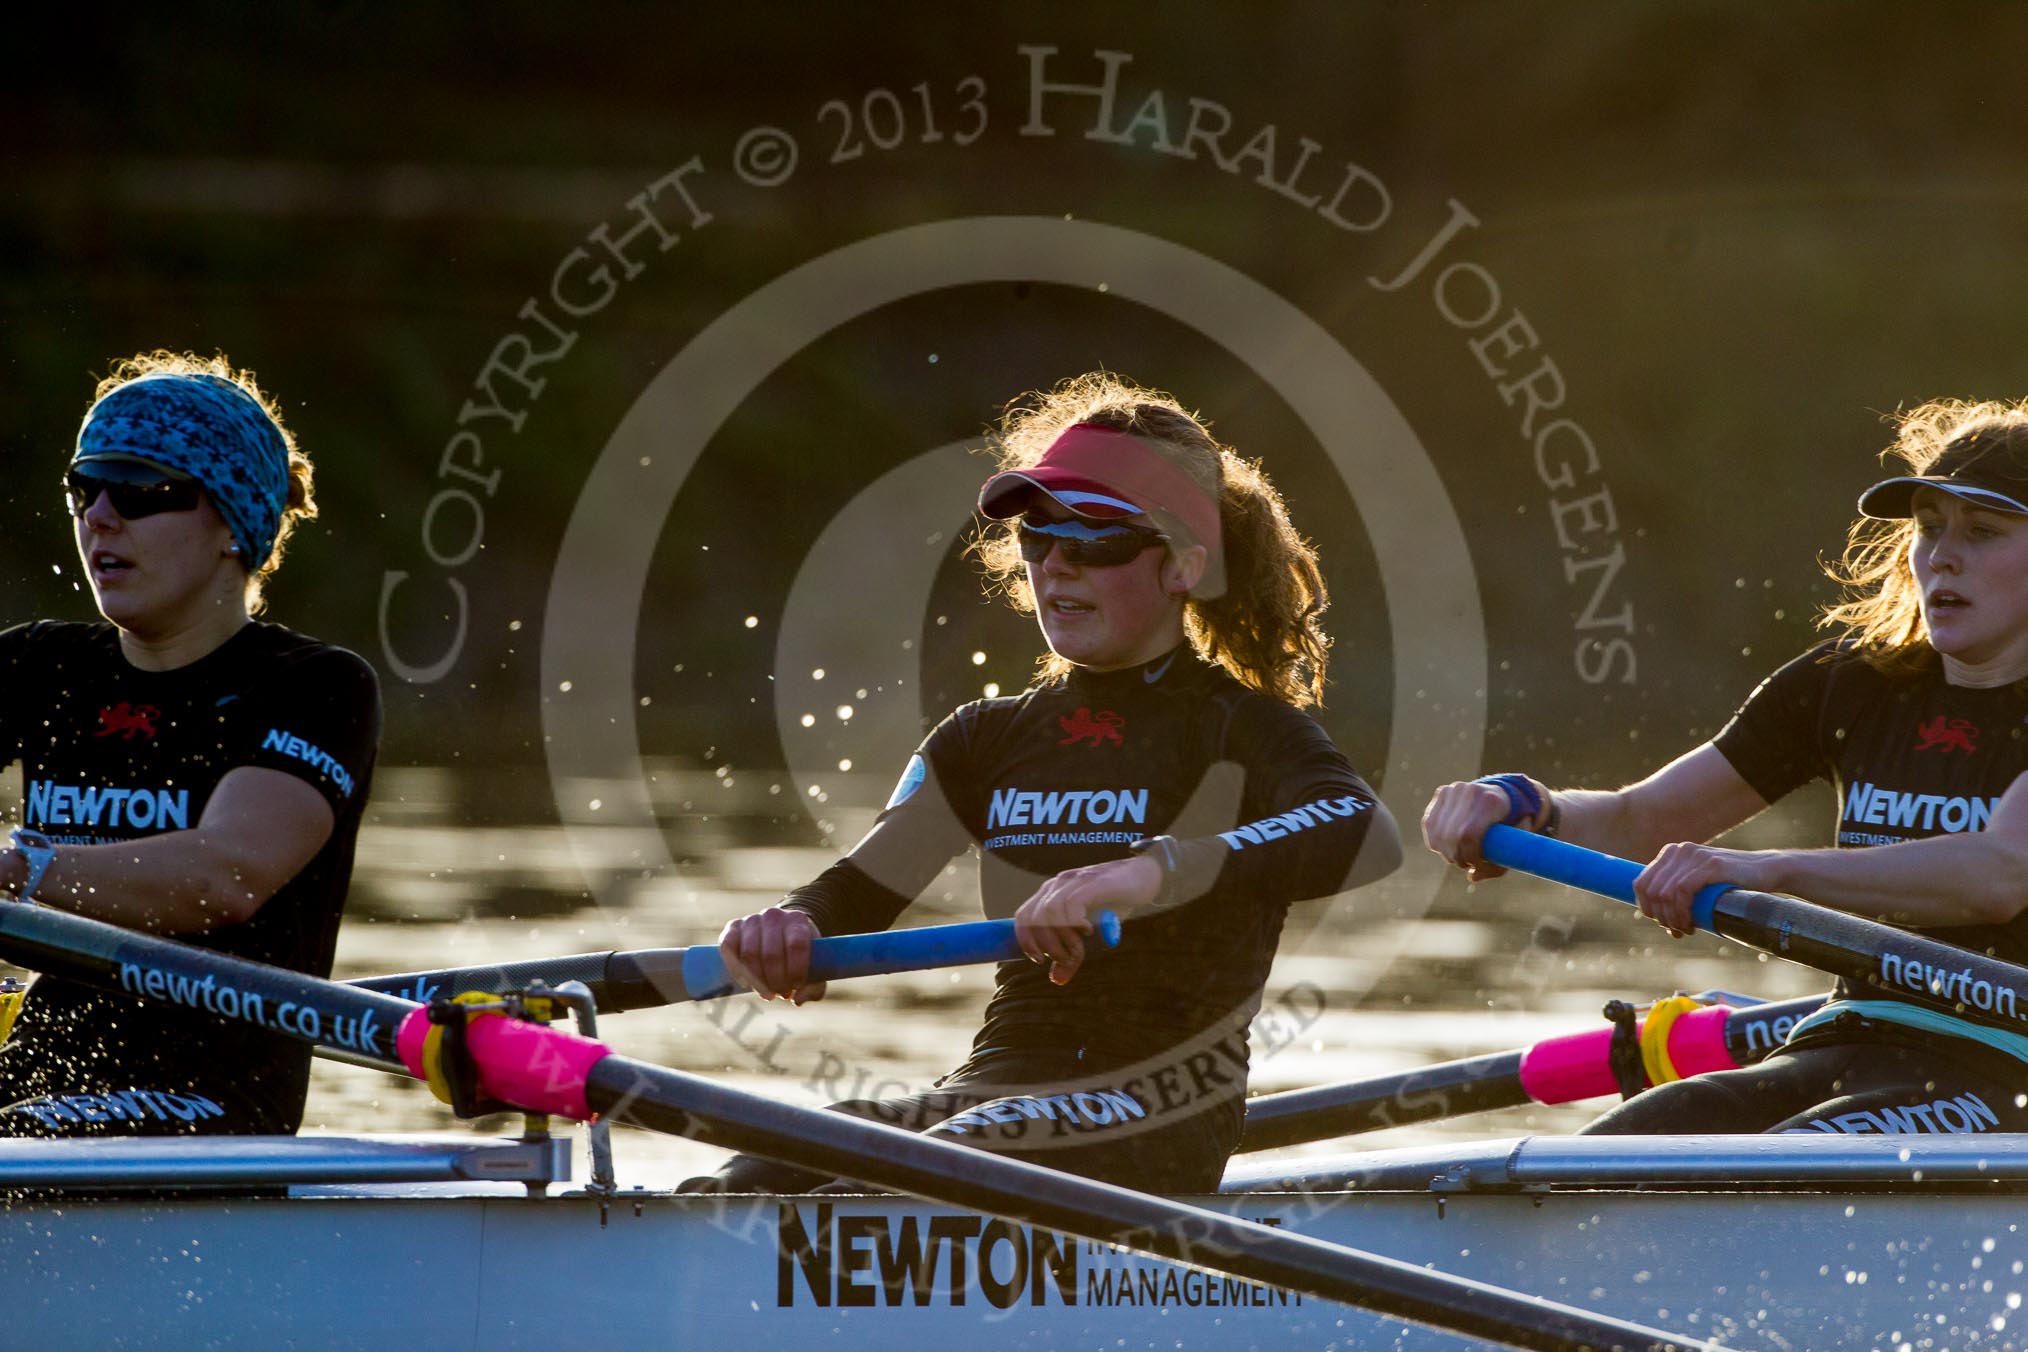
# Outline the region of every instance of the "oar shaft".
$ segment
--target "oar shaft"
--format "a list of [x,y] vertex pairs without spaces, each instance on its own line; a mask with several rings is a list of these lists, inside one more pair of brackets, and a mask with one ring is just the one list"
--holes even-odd
[[[1849,980],[1865,991],[2017,1034],[2028,1034],[2028,969],[1794,898],[1715,886],[1700,891],[1696,909],[1697,925],[1738,942]],[[1494,825],[1485,833],[1484,854],[1492,863],[1632,903],[1632,882],[1642,869],[1637,864],[1515,828]]]
[[1526,1104],[1532,1101],[1520,1078],[1522,1051],[1509,1051],[1439,1064],[1355,1082],[1258,1096],[1248,1101],[1239,1152],[1251,1152]]
[[788,1105],[677,1072],[613,1056],[592,1068],[586,1099],[595,1110],[642,1126],[777,1159],[860,1181],[1344,1303],[1511,1346],[1566,1351],[1577,1348],[1704,1348],[1667,1333],[1229,1216],[981,1152],[858,1118]]
[[[1527,1048],[1446,1062],[1353,1082],[1259,1096],[1248,1101],[1239,1152],[1251,1152],[1532,1103],[1559,1104],[1620,1092],[1611,1064],[1612,1027],[1602,1026],[1543,1040]],[[1793,1022],[1821,1006],[1822,997],[1813,996],[1779,1003],[1743,1007],[1707,1006],[1672,1021],[1665,1040],[1670,1062],[1680,1077],[1752,1064],[1781,1043]],[[1637,1025],[1637,1037],[1647,1030],[1644,1020]]]
[[[425,1079],[425,1048],[431,1027],[426,1007],[412,1001],[151,936],[35,904],[0,903],[0,956],[18,964],[165,1005],[197,1011],[340,1054],[348,1061]],[[592,1114],[584,1102],[585,1071],[609,1052],[605,1045],[559,1029],[508,1017],[479,1017],[464,1032],[478,1080],[477,1095],[527,1110],[584,1120]]]
[[[1677,1079],[1756,1063],[1779,1045],[1794,1022],[1822,1005],[1822,996],[1810,996],[1776,1004],[1739,1008],[1710,1004],[1672,1019],[1658,1039],[1664,1060]],[[1544,1040],[1526,1050],[1520,1070],[1521,1082],[1534,1103],[1559,1104],[1620,1092],[1621,1086],[1611,1064],[1614,1028],[1604,1027]],[[1636,1046],[1645,1051],[1652,1036],[1650,1022],[1645,1016],[1635,1022]]]
[[[689,947],[580,954],[490,966],[407,973],[358,979],[352,985],[420,1002],[470,991],[495,992],[526,987],[538,981],[555,987],[576,979],[590,988],[601,1014],[723,997],[741,989],[730,975],[715,944]],[[810,979],[822,981],[1019,959],[1023,956],[1011,918],[821,938],[811,944]],[[1108,948],[1121,942],[1121,925],[1113,912],[1099,913],[1096,938]]]
[[406,1074],[395,1043],[403,1024],[420,1010],[412,1002],[126,930],[113,925],[38,905],[0,902],[0,956],[34,970],[65,976],[110,990],[260,1028],[275,1035],[341,1051],[350,1059]]
[[1730,1008],[1725,1025],[1726,1051],[1732,1063],[1741,1067],[1756,1063],[1785,1042],[1795,1023],[1820,1008],[1826,999],[1824,995],[1813,995],[1777,1002]]
[[689,998],[683,987],[682,966],[686,948],[627,952],[613,951],[576,954],[491,965],[385,975],[354,979],[345,984],[419,1002],[476,991],[492,993],[525,989],[540,982],[555,989],[570,981],[581,981],[593,994],[598,1012],[605,1013],[654,1006]]

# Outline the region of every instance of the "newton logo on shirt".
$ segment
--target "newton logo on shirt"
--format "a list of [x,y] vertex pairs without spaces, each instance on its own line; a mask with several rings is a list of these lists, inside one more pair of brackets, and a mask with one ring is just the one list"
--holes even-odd
[[263,740],[262,750],[273,750],[302,761],[316,768],[332,781],[346,797],[353,793],[353,780],[346,768],[321,749],[298,736],[278,729],[270,729]]
[[30,826],[84,826],[154,830],[188,829],[189,825],[189,790],[62,784],[32,779],[28,786],[25,820]]
[[1847,792],[1843,817],[1846,824],[1864,823],[1954,833],[1983,830],[2000,799],[1900,792],[1863,782],[1854,784]]
[[1082,790],[1039,792],[1008,788],[994,791],[989,805],[988,831],[1004,827],[1117,822],[1145,825],[1149,790]]
[[1333,820],[1353,817],[1371,805],[1365,800],[1354,795],[1332,799],[1321,799],[1273,817],[1265,818],[1219,834],[1219,838],[1235,851],[1281,838]]

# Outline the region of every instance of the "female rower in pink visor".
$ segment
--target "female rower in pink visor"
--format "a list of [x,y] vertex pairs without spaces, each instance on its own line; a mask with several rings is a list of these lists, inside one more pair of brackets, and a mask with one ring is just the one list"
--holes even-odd
[[[1029,960],[1003,963],[970,1058],[925,1092],[834,1108],[1108,1181],[1171,1192],[1214,1188],[1240,1132],[1247,1079],[1247,1040],[1288,906],[1382,877],[1400,861],[1393,819],[1303,707],[1321,696],[1328,641],[1318,622],[1326,597],[1316,561],[1268,480],[1173,399],[1099,372],[1017,401],[997,437],[1001,470],[984,483],[978,507],[988,524],[974,546],[991,589],[1037,617],[1047,648],[1034,684],[1018,695],[969,703],[940,722],[910,760],[884,813],[851,853],[775,907],[730,922],[720,941],[727,964],[759,994],[805,1003],[824,993],[806,977],[813,937],[885,929],[960,850],[979,850],[985,913],[1013,917]],[[694,1190],[792,1190],[828,1181],[807,1171],[741,1155]],[[1122,946],[1086,958],[1095,913],[1108,909],[1127,920]]]

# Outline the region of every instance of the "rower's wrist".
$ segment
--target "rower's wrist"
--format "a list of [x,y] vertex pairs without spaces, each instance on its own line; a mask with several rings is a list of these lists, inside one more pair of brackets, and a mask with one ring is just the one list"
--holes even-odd
[[0,849],[0,893],[11,899],[20,899],[20,892],[28,877],[30,866],[26,855],[19,849],[10,846]]
[[1551,789],[1525,774],[1508,772],[1481,777],[1477,782],[1500,790],[1506,799],[1507,812],[1501,824],[1518,827],[1553,837],[1558,834],[1561,824],[1561,807]]
[[1737,869],[1741,877],[1731,885],[1749,890],[1797,895],[1812,890],[1803,875],[1802,861],[1797,857],[1800,852],[1787,850],[1747,851],[1738,861],[1745,866]]
[[20,861],[7,866],[8,871],[0,876],[0,884],[17,900],[31,902],[54,860],[55,848],[51,841],[39,831],[17,828],[11,834],[11,845],[5,852],[6,859]]
[[1154,892],[1143,905],[1166,907],[1175,901],[1181,860],[1179,843],[1175,837],[1166,835],[1144,837],[1129,844],[1133,862],[1149,864],[1155,868],[1156,880]]
[[1216,836],[1181,839],[1168,835],[1140,838],[1128,846],[1133,855],[1153,862],[1160,869],[1160,880],[1154,898],[1147,904],[1159,910],[1194,900],[1208,891],[1215,882],[1231,847]]

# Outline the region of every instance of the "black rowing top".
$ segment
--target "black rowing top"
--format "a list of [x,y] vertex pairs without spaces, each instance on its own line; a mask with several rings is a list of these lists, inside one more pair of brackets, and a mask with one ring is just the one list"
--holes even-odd
[[[111,625],[39,622],[0,632],[0,761],[21,760],[25,788],[24,823],[62,844],[100,845],[196,827],[221,778],[243,765],[279,771],[313,785],[328,801],[336,819],[331,837],[309,864],[244,923],[173,937],[224,953],[320,976],[328,975],[381,726],[377,680],[358,656],[272,624],[251,623],[199,661],[170,671],[142,671],[125,661]],[[205,1013],[168,1009],[47,975],[34,983],[0,1059],[0,1105],[25,1105],[0,1117],[0,1134],[187,1130],[293,1132],[301,1120],[307,1086],[310,1048]]]
[[[1835,642],[1824,642],[1786,664],[1758,686],[1714,743],[1761,797],[1771,803],[1819,777],[1832,783],[1838,799],[1837,845],[1864,847],[1983,829],[2000,796],[2028,767],[2028,690],[2019,684],[1988,688],[1950,686],[1935,659],[1906,674],[1889,675],[1874,669]],[[1914,930],[1942,942],[2028,966],[2028,912],[2006,924],[1933,927]],[[1850,991],[1841,979],[1840,997],[1883,998],[1880,991]]]
[[[937,726],[912,758],[886,810],[851,854],[788,899],[830,934],[882,929],[964,849],[979,850],[985,914],[1008,917],[1048,878],[1064,870],[1126,857],[1133,842],[1156,834],[1183,838],[1173,900],[1129,922],[1120,949],[1091,958],[1066,987],[1053,986],[1044,967],[1025,961],[1003,963],[964,1077],[987,1073],[996,1061],[1068,1076],[1107,1074],[1163,1057],[1191,1038],[1242,1031],[1256,1011],[1289,904],[1347,888],[1375,815],[1386,810],[1313,718],[1238,681],[1184,649],[1142,666],[1102,674],[1079,670],[1011,697],[968,703]],[[1238,1102],[1231,1102],[1231,1139],[1237,1139]],[[1236,1040],[1243,1086],[1244,1036]]]

